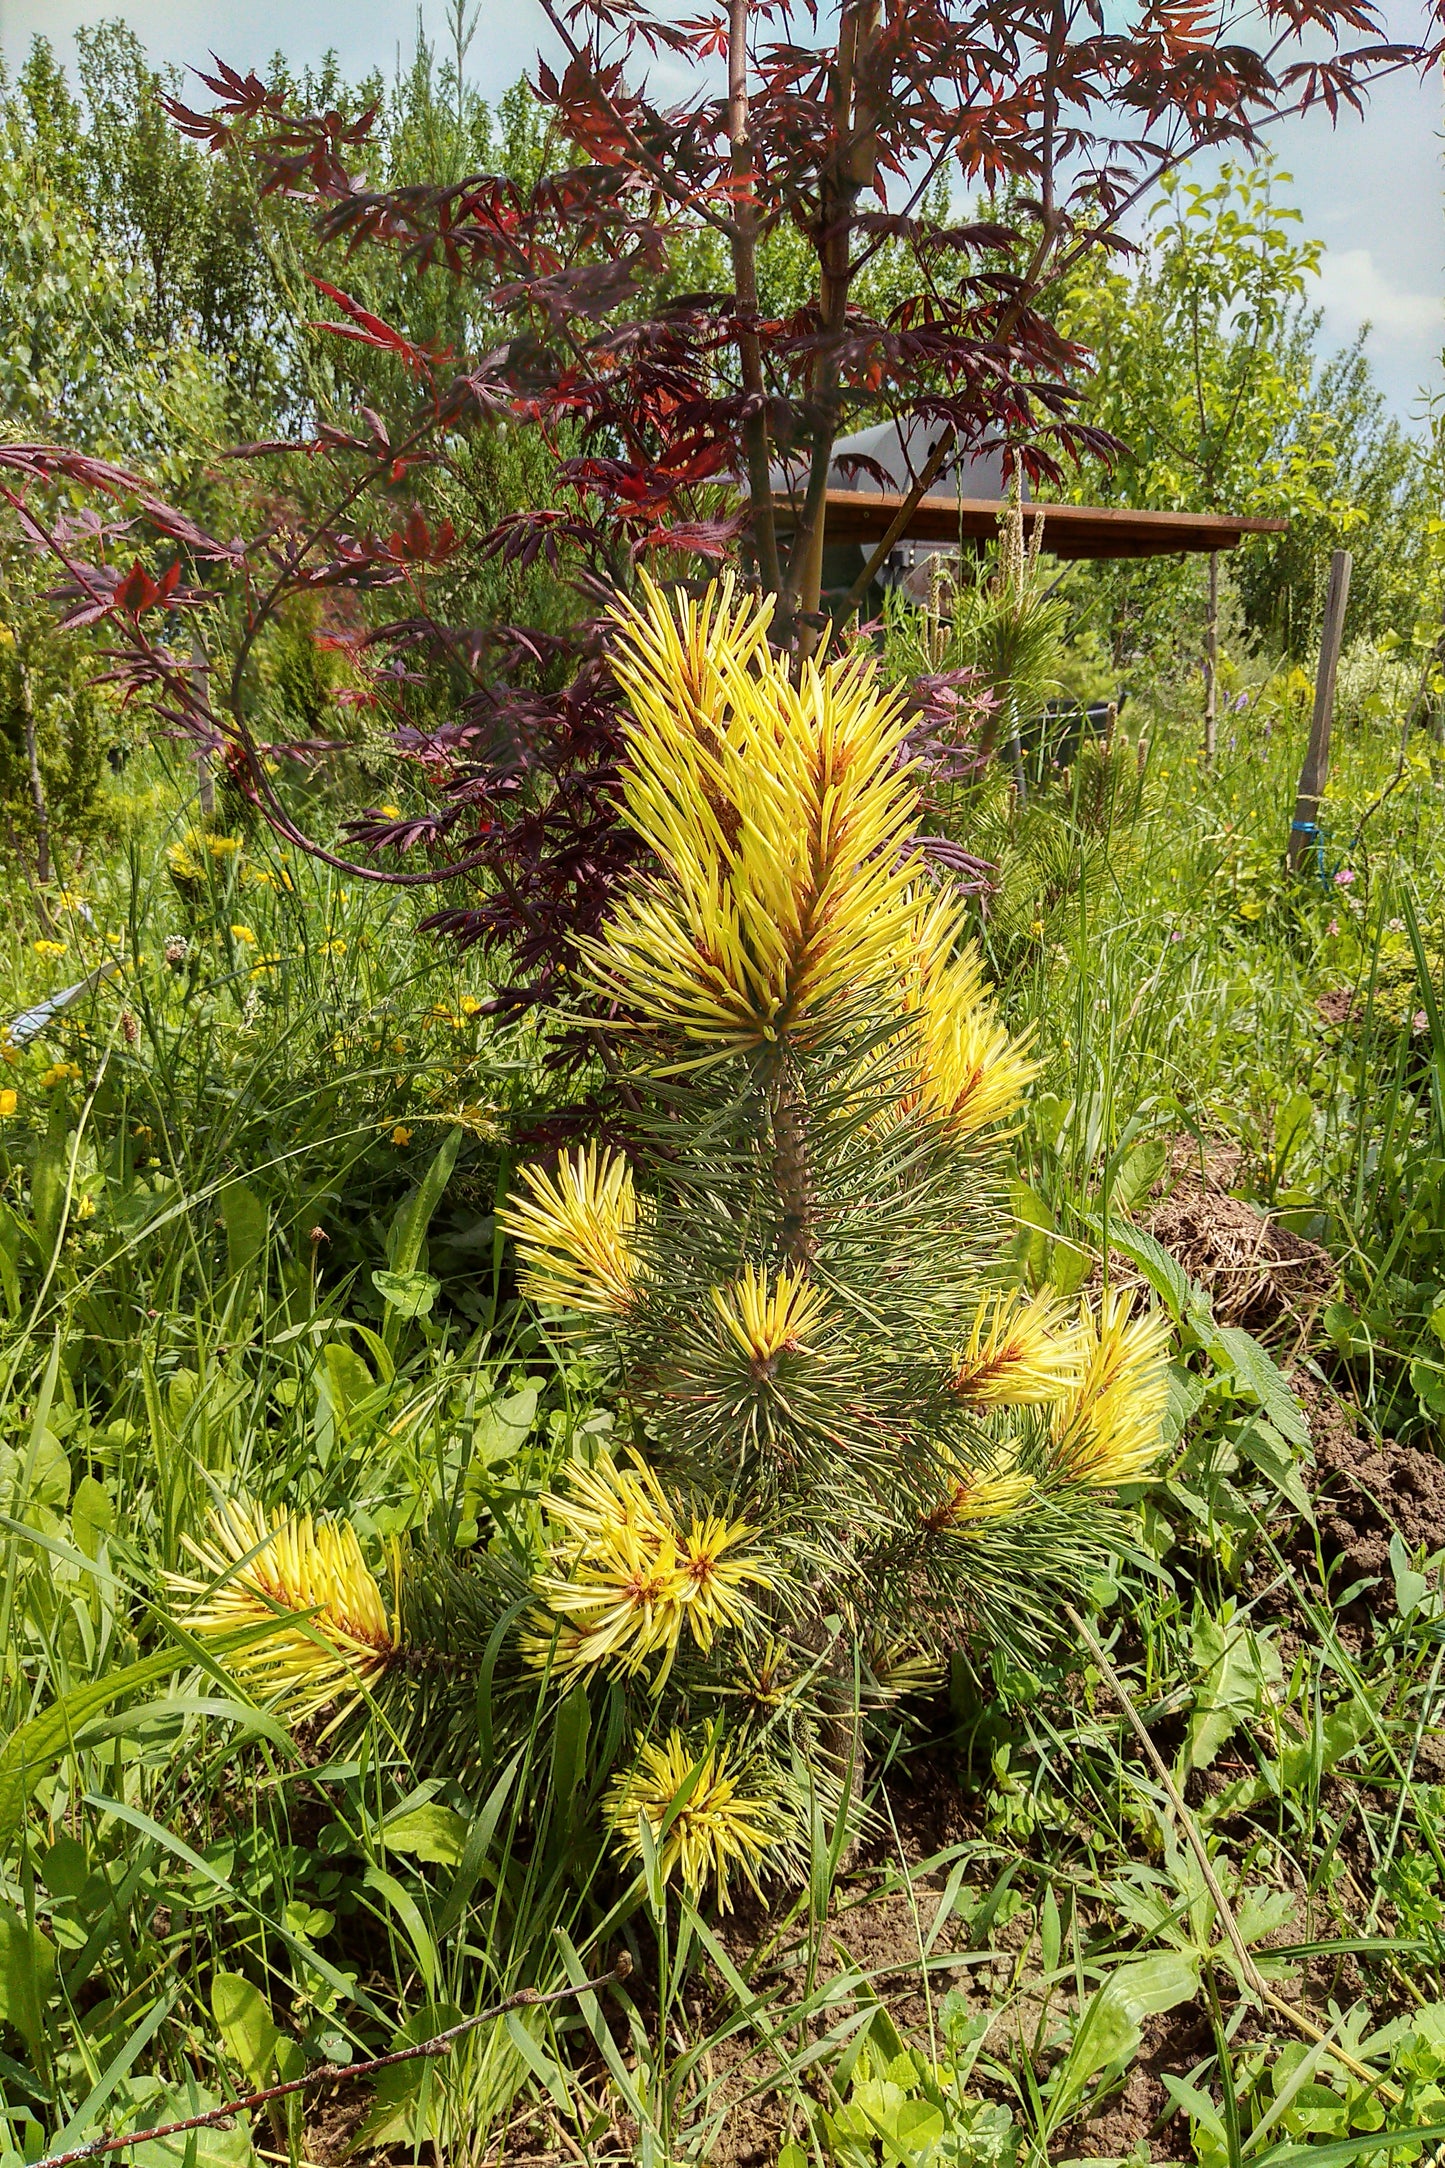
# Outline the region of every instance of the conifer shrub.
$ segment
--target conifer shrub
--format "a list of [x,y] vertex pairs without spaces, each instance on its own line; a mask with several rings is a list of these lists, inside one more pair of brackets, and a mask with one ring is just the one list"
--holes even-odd
[[186,1586],[192,1627],[210,1635],[271,1624],[228,1659],[251,1690],[334,1727],[377,1706],[389,1728],[458,1763],[494,1760],[545,1711],[584,1712],[593,1743],[592,1840],[728,1904],[731,1886],[798,1871],[811,1822],[855,1797],[872,1724],[958,1651],[975,1664],[1036,1658],[1124,1526],[1111,1492],[1152,1467],[1167,1393],[1167,1323],[1113,1291],[1084,1308],[1018,1290],[1004,1265],[1006,1136],[1035,1065],[997,1016],[955,894],[932,885],[915,841],[918,791],[901,700],[880,687],[867,649],[793,667],[769,649],[769,605],[721,581],[696,601],[644,587],[642,607],[618,606],[614,667],[628,707],[622,807],[649,854],[586,949],[579,991],[614,1004],[613,1057],[634,1114],[625,1147],[597,1142],[525,1168],[505,1210],[525,1296],[613,1379],[613,1441],[564,1459],[546,1496],[460,1562],[415,1552],[374,1571],[351,1533],[234,1500],[219,1517]]

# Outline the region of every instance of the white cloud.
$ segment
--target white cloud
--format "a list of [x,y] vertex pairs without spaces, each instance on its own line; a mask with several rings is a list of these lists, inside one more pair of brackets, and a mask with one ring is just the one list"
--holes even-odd
[[1397,286],[1376,264],[1368,247],[1325,251],[1312,297],[1324,310],[1328,327],[1336,336],[1353,333],[1366,319],[1385,339],[1421,343],[1437,340],[1445,327],[1445,301],[1438,295]]

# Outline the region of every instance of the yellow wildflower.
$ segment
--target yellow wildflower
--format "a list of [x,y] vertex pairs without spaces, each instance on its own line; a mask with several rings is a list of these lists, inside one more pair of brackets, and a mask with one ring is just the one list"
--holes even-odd
[[769,1365],[779,1352],[803,1348],[805,1337],[818,1322],[826,1305],[823,1293],[802,1274],[782,1269],[775,1275],[749,1264],[740,1278],[726,1288],[711,1290],[712,1303],[731,1337],[757,1368]]
[[532,1166],[521,1171],[530,1199],[514,1191],[500,1216],[501,1224],[516,1239],[522,1259],[521,1292],[533,1300],[591,1314],[620,1314],[629,1308],[637,1290],[640,1262],[633,1239],[637,1221],[637,1203],[630,1165],[621,1153],[599,1154],[594,1144],[560,1157],[555,1178]]
[[83,1075],[79,1066],[72,1062],[56,1062],[40,1078],[40,1086],[44,1089],[49,1089],[61,1084],[79,1081]]
[[14,1115],[17,1110],[18,1102],[18,1092],[11,1087],[0,1091],[0,1119],[7,1118]]
[[44,959],[59,959],[67,953],[67,944],[61,941],[42,938],[33,941],[32,947],[35,954]]
[[688,1895],[696,1897],[712,1882],[722,1914],[730,1909],[728,1878],[737,1870],[756,1888],[759,1865],[780,1834],[780,1817],[773,1787],[746,1784],[746,1771],[734,1768],[726,1746],[711,1745],[696,1753],[676,1728],[661,1745],[640,1741],[636,1766],[614,1778],[607,1797],[607,1816],[623,1856],[636,1861],[645,1857],[640,1825],[647,1823],[664,1882],[677,1870]]
[[1173,1328],[1163,1311],[1146,1310],[1133,1315],[1128,1295],[1111,1289],[1096,1312],[1086,1305],[1080,1317],[1080,1378],[1069,1395],[1058,1404],[1054,1417],[1055,1465],[1068,1479],[1093,1487],[1109,1487],[1138,1480],[1146,1475],[1160,1452],[1162,1419],[1169,1395],[1169,1352]]
[[412,1130],[403,1124],[397,1124],[390,1132],[390,1142],[396,1147],[404,1147],[410,1144],[412,1137]]
[[292,1721],[302,1721],[337,1700],[347,1708],[380,1679],[399,1652],[399,1634],[350,1524],[319,1522],[281,1510],[271,1517],[261,1505],[241,1498],[224,1504],[212,1515],[212,1540],[185,1543],[207,1578],[169,1576],[171,1589],[193,1598],[184,1618],[192,1633],[211,1640],[247,1626],[278,1619],[278,1631],[226,1657],[229,1667],[251,1694],[276,1698]]
[[229,929],[231,937],[245,945],[254,947],[257,941],[257,937],[253,929],[243,924],[232,924]]
[[1045,1403],[1065,1397],[1077,1382],[1082,1368],[1078,1331],[1064,1328],[1058,1302],[1046,1293],[1025,1300],[1015,1291],[987,1296],[980,1304],[965,1348],[953,1357],[949,1385],[959,1398],[988,1405],[1024,1405]]
[[320,952],[323,957],[334,957],[346,955],[347,943],[345,939],[337,937],[331,937],[324,941],[321,946]]

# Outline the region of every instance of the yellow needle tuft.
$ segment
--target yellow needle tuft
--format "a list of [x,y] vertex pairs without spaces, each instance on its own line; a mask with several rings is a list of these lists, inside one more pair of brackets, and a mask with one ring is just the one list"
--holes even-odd
[[1083,1359],[1079,1331],[1063,1326],[1058,1301],[1045,1293],[1027,1301],[1012,1291],[985,1297],[974,1319],[967,1344],[953,1359],[949,1383],[952,1391],[964,1400],[987,1405],[1025,1405],[1046,1403],[1066,1397],[1080,1379]]
[[615,909],[601,939],[589,944],[586,974],[595,990],[647,1024],[675,1029],[718,1057],[786,1039],[801,1048],[817,1043],[872,985],[892,983],[914,914],[916,785],[903,755],[904,719],[897,695],[879,690],[867,656],[804,666],[799,684],[766,646],[766,616],[751,603],[734,608],[726,581],[718,591],[705,654],[701,649],[701,606],[667,599],[647,582],[645,608],[619,612],[622,631],[615,667],[631,706],[623,794],[626,817],[660,862],[660,876],[636,882]]
[[759,1864],[779,1834],[779,1814],[772,1792],[746,1787],[745,1772],[734,1769],[726,1747],[710,1746],[698,1754],[675,1729],[663,1744],[641,1743],[635,1767],[612,1780],[607,1803],[608,1818],[624,1856],[636,1860],[645,1857],[639,1823],[648,1825],[664,1881],[677,1871],[689,1895],[696,1897],[710,1882],[715,1885],[720,1912],[730,1910],[728,1880],[738,1870],[756,1887]]
[[605,1450],[592,1468],[573,1467],[567,1492],[542,1500],[554,1527],[549,1570],[533,1583],[545,1609],[536,1615],[525,1647],[530,1661],[564,1679],[606,1665],[633,1675],[659,1662],[651,1690],[660,1691],[677,1656],[685,1627],[697,1649],[708,1652],[718,1631],[741,1626],[753,1610],[746,1588],[773,1585],[759,1557],[743,1548],[756,1532],[750,1525],[712,1513],[683,1523],[652,1470],[635,1454],[633,1467],[621,1469]]
[[711,1300],[728,1334],[755,1366],[767,1366],[780,1351],[801,1349],[827,1307],[823,1293],[802,1274],[783,1269],[774,1275],[750,1264],[729,1287],[711,1290]]
[[1076,1387],[1057,1407],[1054,1419],[1056,1466],[1070,1480],[1093,1487],[1110,1487],[1138,1480],[1147,1474],[1160,1453],[1162,1420],[1169,1393],[1169,1352],[1173,1328],[1164,1312],[1147,1310],[1133,1314],[1128,1295],[1115,1290],[1106,1294],[1097,1313],[1086,1305],[1080,1321],[1081,1373]]
[[503,1227],[516,1238],[522,1259],[521,1292],[533,1300],[587,1313],[620,1314],[629,1309],[637,1290],[639,1262],[633,1239],[637,1221],[637,1205],[631,1169],[621,1153],[599,1153],[592,1144],[586,1150],[560,1156],[555,1178],[536,1168],[523,1168],[521,1178],[531,1196],[513,1192],[500,1216]]
[[213,1515],[210,1542],[185,1541],[208,1579],[172,1575],[171,1588],[193,1599],[184,1621],[202,1639],[215,1639],[243,1627],[277,1621],[277,1630],[253,1645],[227,1654],[227,1668],[255,1695],[276,1700],[288,1718],[299,1722],[340,1700],[343,1712],[382,1676],[400,1652],[399,1633],[349,1523],[318,1522],[241,1499],[226,1502]]

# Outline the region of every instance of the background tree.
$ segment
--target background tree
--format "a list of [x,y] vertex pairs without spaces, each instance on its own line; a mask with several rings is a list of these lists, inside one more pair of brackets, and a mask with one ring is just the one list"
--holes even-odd
[[[1428,476],[1423,448],[1385,416],[1360,343],[1332,359],[1319,356],[1320,314],[1309,306],[1309,281],[1318,266],[1322,245],[1298,234],[1299,214],[1281,196],[1289,178],[1266,159],[1248,169],[1226,164],[1209,184],[1171,175],[1153,212],[1139,263],[1131,272],[1096,258],[1072,281],[1059,313],[1062,327],[1096,356],[1082,411],[1128,444],[1109,473],[1080,477],[1072,495],[1097,501],[1188,511],[1225,510],[1290,520],[1287,536],[1251,538],[1229,559],[1229,575],[1238,582],[1247,628],[1296,656],[1306,655],[1315,636],[1321,574],[1332,550],[1348,542],[1361,572],[1348,626],[1350,638],[1408,631],[1415,613],[1405,597],[1420,569]],[[1093,568],[1091,591],[1103,591],[1116,633],[1116,656],[1158,634],[1175,646],[1181,616],[1198,621],[1191,567],[1160,561]]]
[[[356,877],[399,884],[487,872],[485,893],[443,914],[455,932],[515,949],[532,999],[554,991],[633,851],[609,810],[619,725],[594,633],[581,634],[581,670],[569,677],[552,628],[538,637],[449,615],[479,563],[548,561],[600,589],[626,587],[635,561],[661,551],[720,558],[741,541],[762,587],[777,596],[776,637],[805,653],[819,633],[826,488],[834,442],[855,419],[887,413],[928,425],[934,443],[913,488],[919,495],[958,457],[994,440],[1016,446],[1034,479],[1062,480],[1064,457],[1109,449],[1106,434],[1071,414],[1082,351],[1053,327],[1042,306],[1116,231],[1130,207],[1201,146],[1257,147],[1261,125],[1318,102],[1348,106],[1381,71],[1426,58],[1421,49],[1380,43],[1373,9],[1326,0],[1312,10],[1309,52],[1294,9],[1267,5],[1255,49],[1190,5],[1155,8],[1101,30],[1088,8],[1054,0],[1004,9],[994,0],[935,0],[921,8],[848,0],[830,28],[738,0],[689,24],[587,4],[566,19],[547,5],[569,64],[537,75],[566,157],[527,178],[491,173],[426,187],[362,187],[353,174],[378,115],[291,111],[281,90],[222,71],[208,111],[171,106],[187,133],[257,163],[264,195],[309,192],[324,243],[382,243],[418,274],[439,268],[462,284],[494,343],[475,360],[412,337],[327,280],[330,331],[384,362],[409,396],[324,419],[305,447],[340,469],[329,509],[209,558],[238,574],[228,661],[212,701],[136,612],[118,612],[131,681],[209,742],[226,742],[239,781],[292,840],[331,851],[296,828],[258,754],[256,644],[288,596],[325,587],[406,594],[403,614],[370,618],[372,650],[391,659],[379,694],[430,669],[459,712],[413,747],[443,794],[424,815],[361,823]],[[535,420],[557,452],[565,499],[466,530],[429,512],[468,432]],[[759,311],[759,249],[786,222],[807,240],[814,268],[809,306],[777,320]],[[657,298],[673,253],[704,227],[728,248],[731,290]],[[1014,204],[1015,224],[941,225],[924,207],[943,173]],[[888,241],[912,251],[915,288],[879,319],[858,305],[864,271]],[[81,610],[116,611],[117,579],[72,557],[66,570]],[[660,51],[687,95],[660,105],[638,64]],[[796,475],[790,543],[773,506],[776,461]],[[373,854],[422,845],[432,869],[392,870]],[[746,506],[731,511],[724,492],[745,476]]]

